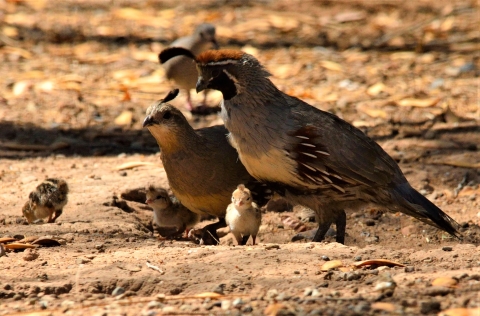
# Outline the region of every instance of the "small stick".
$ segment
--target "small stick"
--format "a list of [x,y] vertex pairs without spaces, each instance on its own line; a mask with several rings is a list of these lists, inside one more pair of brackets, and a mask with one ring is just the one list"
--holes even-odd
[[160,268],[152,264],[148,261],[146,261],[146,263],[147,267],[157,271],[161,274],[163,275],[165,272]]

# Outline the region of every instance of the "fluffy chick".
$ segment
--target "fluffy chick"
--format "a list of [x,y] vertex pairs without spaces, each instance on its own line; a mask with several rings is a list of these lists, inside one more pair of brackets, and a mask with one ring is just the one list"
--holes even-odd
[[54,178],[48,178],[36,187],[36,189],[29,194],[29,199],[22,208],[22,213],[30,224],[43,220],[44,218],[48,217],[47,223],[52,223],[63,213],[63,207],[68,203],[68,196],[69,188],[65,180]]
[[255,245],[255,241],[261,224],[261,212],[257,204],[252,201],[251,192],[241,183],[232,194],[232,203],[227,208],[225,220],[231,231],[235,237],[239,245],[245,245],[251,235],[252,237],[253,245]]
[[190,211],[185,207],[175,198],[170,198],[166,190],[162,188],[157,188],[153,186],[149,186],[146,190],[146,204],[153,208],[153,217],[155,224],[159,227],[174,227],[178,230],[168,237],[176,236],[184,232],[188,235],[188,230],[200,221],[200,215]]

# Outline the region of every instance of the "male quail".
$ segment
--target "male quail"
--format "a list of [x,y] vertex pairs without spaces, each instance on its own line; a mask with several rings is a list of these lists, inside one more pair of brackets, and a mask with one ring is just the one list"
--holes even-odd
[[[188,110],[192,111],[194,109],[191,100],[190,90],[195,88],[198,75],[196,69],[195,63],[189,58],[182,56],[178,56],[162,64],[165,69],[167,78],[174,81],[176,85],[185,90],[187,94],[187,104]],[[215,27],[211,24],[205,23],[198,26],[197,27],[192,35],[179,38],[173,42],[170,46],[181,47],[190,50],[192,54],[197,55],[206,50],[212,48],[219,48],[215,36]],[[203,106],[206,106],[206,102],[207,90],[204,94]],[[200,111],[202,106],[200,106],[196,111]]]
[[176,236],[182,234],[184,231],[188,236],[188,230],[200,221],[200,217],[197,213],[193,213],[184,206],[175,198],[171,198],[166,190],[162,188],[158,188],[151,185],[146,188],[146,204],[153,208],[153,220],[158,227],[174,227],[178,230],[171,235]]
[[239,245],[245,245],[251,235],[252,237],[253,245],[255,245],[255,241],[261,224],[261,212],[258,206],[252,199],[250,190],[246,188],[243,184],[240,184],[232,194],[232,203],[228,205],[225,218],[226,222]]
[[[208,88],[222,91],[222,117],[228,130],[231,144],[237,149],[240,159],[250,174],[260,181],[271,182],[279,186],[279,191],[296,204],[300,204],[315,210],[319,227],[313,241],[321,241],[332,222],[337,224],[337,241],[344,243],[346,219],[345,208],[359,208],[371,203],[378,205],[395,212],[399,211],[443,230],[461,239],[456,222],[417,191],[411,187],[397,164],[379,145],[356,128],[332,114],[320,110],[279,90],[269,79],[270,75],[254,56],[235,50],[220,50],[203,52],[196,59],[199,76],[196,88],[198,92]],[[165,59],[181,54],[193,58],[191,53],[180,48],[173,48],[163,54]]]
[[48,178],[36,187],[36,189],[29,194],[29,200],[23,205],[22,212],[30,224],[44,219],[44,218],[48,217],[47,223],[52,223],[63,213],[63,208],[68,202],[68,196],[69,189],[67,184],[63,179]]
[[143,125],[147,127],[156,140],[161,150],[161,158],[172,191],[178,200],[191,211],[201,215],[210,215],[220,218],[219,222],[207,226],[203,237],[204,243],[210,243],[209,238],[210,234],[218,242],[216,229],[227,226],[224,219],[226,210],[231,198],[231,192],[236,188],[238,183],[245,183],[254,193],[259,192],[254,197],[261,204],[265,203],[269,190],[249,175],[239,160],[236,150],[229,144],[226,136],[228,132],[223,125],[215,126],[194,130],[180,111],[167,103],[177,96],[179,90],[173,90],[162,100],[156,102],[149,107]]

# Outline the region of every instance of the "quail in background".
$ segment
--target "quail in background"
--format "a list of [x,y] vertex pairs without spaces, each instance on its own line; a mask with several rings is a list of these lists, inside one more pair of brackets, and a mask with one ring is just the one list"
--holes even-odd
[[[205,244],[218,243],[218,236],[215,229],[227,226],[224,219],[227,206],[230,202],[232,192],[240,181],[253,191],[254,197],[259,204],[263,205],[271,192],[263,185],[250,176],[239,160],[236,150],[229,144],[226,136],[228,132],[223,125],[214,126],[195,130],[191,127],[186,119],[180,111],[168,103],[177,96],[179,90],[172,90],[164,99],[156,102],[149,107],[143,125],[148,128],[150,132],[156,140],[161,150],[161,158],[172,191],[178,200],[191,211],[201,215],[211,215],[219,218],[219,222],[206,226],[202,237]],[[208,237],[212,236],[213,240]]]
[[68,196],[69,189],[67,184],[63,179],[48,178],[36,187],[36,189],[29,194],[29,200],[23,205],[22,212],[30,224],[38,222],[48,217],[47,223],[52,223],[63,213],[63,208],[68,202]]
[[[375,204],[395,212],[400,211],[461,239],[456,222],[417,191],[411,187],[396,162],[375,142],[353,126],[334,115],[316,108],[279,90],[269,79],[270,75],[254,56],[235,50],[205,51],[196,58],[199,75],[196,90],[215,89],[223,92],[222,117],[229,132],[230,143],[237,149],[241,161],[252,176],[263,182],[274,183],[278,191],[295,204],[300,204],[315,210],[319,228],[312,240],[322,241],[331,223],[337,223],[337,242],[344,243],[346,221],[345,208],[360,208],[370,204]],[[193,57],[190,52],[179,48],[173,48],[163,54],[166,59],[179,55]]]
[[[192,59],[183,56],[179,56],[169,60],[163,64],[165,69],[167,78],[174,81],[176,85],[185,90],[187,94],[187,107],[189,111],[194,110],[191,100],[190,90],[195,88],[198,75],[195,63]],[[193,55],[197,55],[206,50],[213,48],[218,49],[218,44],[215,37],[215,28],[212,24],[204,23],[197,26],[192,35],[180,38],[174,41],[170,46],[181,47],[189,50]],[[207,90],[204,95],[203,105],[199,106],[195,111],[202,111],[203,107],[206,107]]]
[[239,245],[245,245],[251,235],[252,237],[253,245],[255,245],[255,241],[261,224],[261,212],[257,204],[253,202],[250,190],[246,188],[243,184],[240,184],[232,195],[232,202],[227,208],[225,220],[235,238]]
[[188,234],[188,230],[190,229],[201,220],[199,215],[190,211],[185,207],[175,198],[171,198],[166,190],[162,188],[157,188],[151,185],[146,188],[146,204],[153,208],[153,220],[158,227],[174,227],[178,230],[168,237],[178,236],[184,232],[186,237]]

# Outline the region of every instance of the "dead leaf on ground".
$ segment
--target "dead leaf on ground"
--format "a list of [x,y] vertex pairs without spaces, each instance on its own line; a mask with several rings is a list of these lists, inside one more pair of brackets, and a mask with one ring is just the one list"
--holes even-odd
[[353,263],[353,266],[357,267],[370,266],[374,266],[372,265],[379,266],[389,266],[387,267],[395,266],[404,267],[406,266],[400,263],[385,259],[369,259],[371,260],[366,260],[358,262]]
[[431,285],[434,286],[441,286],[453,288],[457,287],[458,281],[452,278],[448,277],[439,277],[432,281]]
[[32,242],[33,245],[39,245],[47,247],[50,247],[61,246],[61,244],[57,239],[48,237],[41,237]]
[[480,307],[476,307],[478,308],[454,308],[445,310],[439,313],[438,316],[476,316],[480,315]]
[[339,72],[343,72],[343,67],[339,64],[335,62],[326,60],[322,60],[324,61],[320,61],[320,66],[328,70],[336,71]]
[[376,310],[381,310],[391,312],[395,311],[396,309],[395,305],[391,303],[385,302],[376,302],[372,304],[371,305],[371,309]]
[[194,296],[197,298],[205,298],[216,299],[222,297],[223,297],[223,295],[218,293],[212,292],[205,292],[203,293],[195,294]]
[[401,100],[395,101],[395,104],[402,107],[430,107],[436,105],[440,100],[440,98],[419,99],[411,98],[406,98]]
[[333,261],[328,261],[321,266],[321,271],[328,271],[333,269],[342,267],[344,266],[341,260],[331,260]]
[[12,250],[22,250],[30,248],[36,248],[37,246],[30,244],[19,243],[17,242],[18,243],[13,243],[5,244],[4,247],[5,249]]
[[133,113],[130,111],[123,111],[120,115],[115,118],[114,122],[116,125],[125,126],[131,125],[133,120]]
[[1,238],[0,239],[0,243],[7,243],[15,241],[16,241],[18,240],[12,237],[3,237]]
[[123,170],[132,169],[136,167],[143,166],[158,166],[157,164],[149,162],[133,161],[135,162],[128,162],[114,168],[114,170],[119,171]]
[[271,304],[265,308],[264,313],[264,315],[270,316],[274,316],[279,315],[280,311],[286,308],[286,307],[284,304],[280,303],[273,303],[275,304]]

